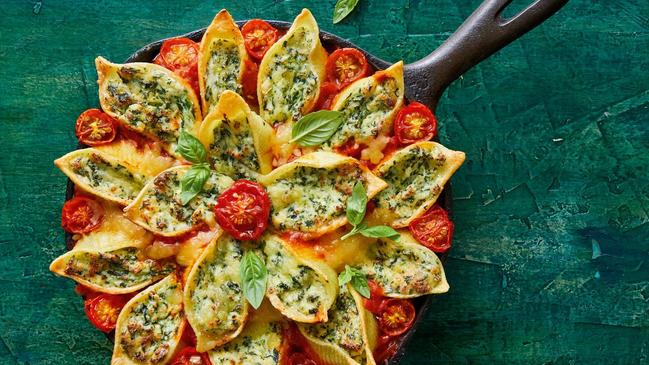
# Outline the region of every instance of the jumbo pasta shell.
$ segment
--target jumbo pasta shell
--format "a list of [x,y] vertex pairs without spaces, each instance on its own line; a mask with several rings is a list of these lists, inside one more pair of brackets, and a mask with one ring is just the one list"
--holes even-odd
[[248,317],[249,305],[243,294],[240,275],[240,265],[245,249],[241,243],[228,235],[223,234],[208,245],[192,268],[187,278],[183,296],[187,318],[195,332],[197,340],[196,350],[203,352],[224,344],[230,341],[241,333]]
[[176,273],[172,273],[164,279],[133,297],[124,307],[121,311],[116,324],[114,350],[111,365],[119,365],[165,364],[169,362],[179,344],[186,321],[183,313],[182,290],[182,282]]

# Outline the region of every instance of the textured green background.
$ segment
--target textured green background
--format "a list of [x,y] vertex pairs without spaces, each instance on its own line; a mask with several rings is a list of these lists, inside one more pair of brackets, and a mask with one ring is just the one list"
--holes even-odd
[[[440,102],[441,140],[449,147],[467,152],[468,160],[453,179],[457,243],[446,266],[452,290],[437,302],[416,334],[404,364],[479,364],[500,363],[535,364],[645,364],[649,355],[649,181],[649,3],[645,0],[572,0],[557,16],[469,72],[451,87]],[[119,61],[147,42],[205,26],[219,8],[228,7],[236,19],[258,17],[291,20],[307,2],[291,1],[201,1],[157,0],[133,6],[134,1],[4,0],[0,1],[0,122],[2,126],[0,157],[0,364],[108,364],[112,345],[84,319],[81,300],[72,293],[73,282],[56,278],[46,270],[50,261],[65,250],[59,223],[66,179],[50,162],[76,146],[72,125],[80,111],[98,105],[93,60],[98,54]],[[339,34],[386,59],[414,61],[439,45],[478,4],[478,0],[404,0],[396,1],[362,0],[358,11],[338,26],[331,25],[332,0],[310,4],[322,28]],[[517,0],[515,6],[521,8],[527,1]]]

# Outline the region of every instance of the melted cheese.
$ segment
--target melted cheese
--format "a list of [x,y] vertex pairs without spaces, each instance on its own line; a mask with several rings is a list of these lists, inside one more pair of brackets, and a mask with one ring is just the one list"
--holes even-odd
[[100,252],[110,251],[126,247],[133,247],[141,249],[150,244],[153,239],[153,235],[141,227],[133,223],[124,216],[121,207],[117,204],[98,198],[98,200],[104,209],[104,217],[100,226],[96,229],[86,234],[79,235],[74,248],[76,250]]
[[214,240],[204,251],[195,264],[188,276],[184,292],[185,311],[188,319],[197,336],[197,349],[202,352],[224,344],[236,337],[241,331],[247,319],[249,306],[242,292],[240,274],[240,263],[244,253],[244,249],[240,243],[228,235],[223,235],[219,238]]
[[332,110],[340,111],[343,115],[344,121],[337,131],[327,143],[332,147],[339,147],[351,139],[358,143],[362,143],[370,146],[376,138],[389,134],[392,129],[392,119],[403,103],[404,92],[403,71],[403,63],[399,62],[385,70],[377,72],[373,75],[355,82],[350,85],[337,96],[332,106]]
[[330,268],[321,262],[306,259],[297,255],[286,242],[276,236],[268,235],[263,238],[263,251],[266,258],[266,266],[268,270],[267,296],[274,307],[287,317],[299,322],[306,322],[310,323],[327,321],[327,312],[333,303],[337,293],[337,274]]
[[198,100],[192,88],[180,77],[163,67],[155,64],[145,63],[113,64],[99,56],[96,60],[96,65],[99,78],[99,96],[102,109],[107,113],[121,122],[125,127],[141,133],[162,143],[172,155],[179,156],[176,152],[176,146],[181,130],[185,130],[195,135],[202,119]]
[[376,214],[381,214],[385,212],[395,220],[389,223],[396,228],[407,226],[412,220],[424,214],[437,200],[445,184],[464,161],[466,155],[462,152],[450,150],[440,144],[433,142],[420,142],[411,145],[397,152],[389,159],[376,168],[374,172],[388,183],[388,187],[376,196]]
[[325,363],[335,365],[356,365],[375,364],[372,353],[372,349],[376,343],[377,329],[373,315],[363,308],[361,297],[348,285],[341,287],[333,307],[329,310],[329,321],[317,324],[298,324],[299,329],[318,353]]
[[295,121],[311,110],[317,100],[321,83],[324,79],[326,56],[326,52],[320,42],[318,25],[310,12],[305,9],[296,18],[288,32],[269,48],[260,65],[257,90],[261,116],[272,125],[288,122]]
[[216,225],[213,210],[218,196],[233,183],[232,179],[219,173],[211,172],[200,193],[184,206],[181,201],[181,180],[184,174],[189,170],[190,166],[177,166],[164,171],[149,182],[142,190],[136,199],[124,210],[127,217],[139,225],[157,234],[165,236],[178,236],[191,230],[200,224],[205,223],[212,227]]
[[164,154],[158,144],[152,145],[145,144],[140,148],[131,140],[121,139],[110,144],[93,147],[97,150],[113,156],[117,159],[133,167],[133,169],[149,178],[155,176],[164,170],[172,166],[176,160]]
[[386,239],[379,239],[368,249],[366,261],[360,266],[360,270],[377,283],[383,289],[385,296],[397,298],[411,298],[429,294],[436,294],[448,292],[449,287],[444,272],[442,264],[434,252],[417,243],[410,234],[402,232],[400,241],[396,242]]
[[120,365],[165,364],[169,361],[178,345],[185,323],[183,312],[182,293],[182,284],[176,274],[171,274],[161,281],[142,292],[130,300],[121,311],[117,321],[112,365]]
[[271,165],[272,153],[270,145],[273,133],[272,129],[267,123],[251,110],[242,97],[232,91],[225,91],[212,112],[206,116],[199,134],[199,139],[207,148],[209,161],[213,169],[236,179],[244,178],[255,180],[259,174],[266,174],[272,169]]
[[223,91],[228,90],[241,94],[242,90],[241,81],[244,72],[245,62],[249,58],[245,49],[243,37],[238,27],[230,15],[226,10],[221,10],[215,17],[203,36],[200,46],[199,59],[198,63],[199,81],[202,103],[204,113],[211,112],[215,107]]
[[265,186],[270,198],[272,205],[271,219],[274,227],[281,231],[297,231],[313,237],[318,237],[347,223],[345,212],[347,201],[351,194],[354,184],[359,181],[364,182],[369,200],[385,187],[385,183],[372,174],[355,160],[351,158],[329,152],[319,151],[304,156],[288,164],[281,166],[259,180]]
[[85,191],[111,201],[126,205],[133,200],[144,185],[146,177],[138,173],[134,167],[112,156],[93,148],[88,148],[73,151],[54,161],[55,165],[63,172],[79,187]]
[[[363,258],[362,254],[375,240],[356,234],[343,240],[339,239],[350,230],[346,225],[307,243],[293,242],[287,241],[296,255],[303,258],[323,262],[337,272],[341,272],[346,264],[353,266],[361,262]],[[368,220],[368,225],[372,225]]]
[[283,332],[285,324],[283,321],[268,321],[261,319],[253,318],[246,326],[240,335],[232,341],[222,346],[209,351],[208,353],[212,364],[243,365],[280,365],[282,354]]

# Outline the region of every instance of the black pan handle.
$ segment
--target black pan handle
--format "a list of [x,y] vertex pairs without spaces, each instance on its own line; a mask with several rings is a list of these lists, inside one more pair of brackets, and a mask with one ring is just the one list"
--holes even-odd
[[502,12],[513,0],[485,0],[461,26],[436,50],[424,58],[420,60],[405,66],[406,96],[412,100],[416,100],[428,105],[433,111],[442,94],[448,85],[478,63],[543,22],[565,5],[570,0],[537,0],[513,17],[506,19],[502,17]]

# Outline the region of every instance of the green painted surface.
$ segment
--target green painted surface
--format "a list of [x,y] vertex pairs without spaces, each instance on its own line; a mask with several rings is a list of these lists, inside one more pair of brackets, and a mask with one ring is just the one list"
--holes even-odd
[[[598,1],[572,0],[557,16],[464,76],[450,88],[440,104],[441,140],[450,147],[467,151],[468,160],[453,179],[457,243],[446,266],[452,290],[436,302],[414,339],[404,364],[643,364],[649,362],[649,157],[649,2],[632,0]],[[145,43],[205,26],[219,8],[228,6],[236,19],[259,17],[291,20],[307,2],[238,0],[234,2],[158,0],[135,6],[132,1],[4,0],[0,3],[0,124],[3,128],[0,146],[0,354],[1,364],[108,364],[112,345],[84,319],[81,300],[72,292],[73,282],[56,278],[46,270],[50,261],[65,250],[59,222],[66,180],[50,161],[76,147],[72,124],[81,110],[98,105],[93,60],[97,54],[120,61]],[[414,61],[440,44],[478,4],[479,0],[403,0],[397,1],[361,0],[360,8],[338,26],[331,25],[332,0],[310,5],[323,29],[338,33],[386,59]],[[515,1],[519,9],[527,2]]]

